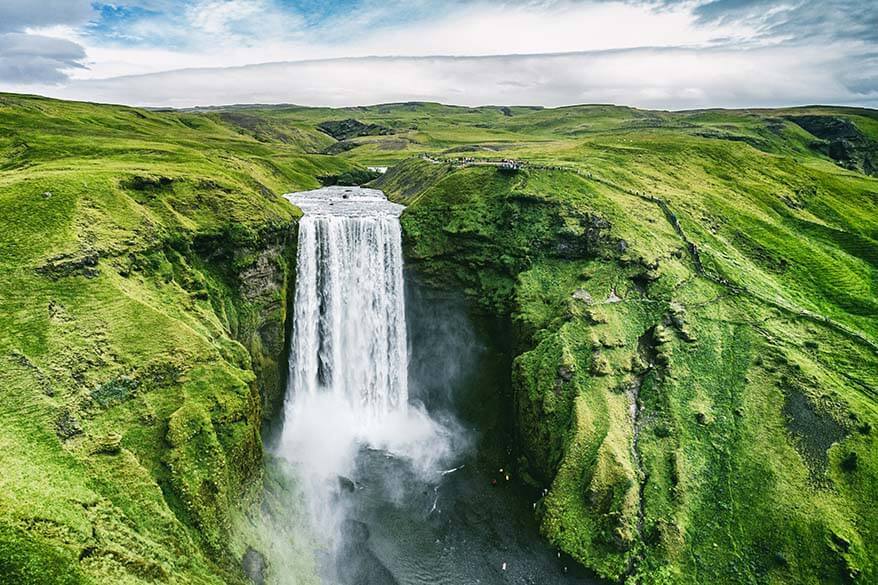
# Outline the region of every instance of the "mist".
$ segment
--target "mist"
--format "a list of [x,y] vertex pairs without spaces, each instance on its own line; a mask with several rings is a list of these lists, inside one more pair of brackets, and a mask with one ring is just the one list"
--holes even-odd
[[462,461],[474,451],[474,432],[461,424],[455,413],[456,403],[478,366],[480,354],[486,349],[479,343],[462,301],[410,284],[406,286],[406,317],[409,361],[408,370],[409,400],[405,408],[387,412],[379,418],[368,417],[346,397],[328,392],[289,395],[282,437],[274,449],[276,454],[289,464],[297,495],[304,503],[304,517],[297,529],[306,533],[301,537],[314,543],[319,575],[327,583],[387,583],[394,579],[368,545],[375,522],[372,504],[405,509],[424,518],[441,515],[442,480],[461,469]]

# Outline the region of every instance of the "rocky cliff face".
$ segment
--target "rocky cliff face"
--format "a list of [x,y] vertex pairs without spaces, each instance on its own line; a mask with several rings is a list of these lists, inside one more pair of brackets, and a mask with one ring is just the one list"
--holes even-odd
[[248,306],[249,317],[243,320],[239,319],[233,335],[249,350],[261,402],[261,414],[264,420],[273,419],[278,413],[284,399],[287,363],[287,314],[292,307],[294,287],[297,231],[295,223],[286,226],[272,227],[259,234],[250,244],[228,251],[228,258],[236,270],[233,281],[243,303]]
[[[36,262],[34,268],[20,274],[33,293],[15,298],[34,318],[39,344],[28,343],[29,332],[18,336],[16,346],[4,351],[11,382],[6,423],[27,425],[11,436],[26,438],[28,449],[12,446],[9,452],[28,459],[21,469],[48,474],[49,479],[18,480],[20,509],[0,517],[0,573],[16,576],[19,582],[62,583],[137,583],[174,579],[182,583],[247,583],[240,562],[248,550],[268,549],[255,528],[260,522],[259,504],[263,495],[263,423],[281,404],[286,363],[285,323],[294,269],[296,223],[291,214],[252,224],[191,230],[148,227],[141,237],[92,242],[82,249]],[[87,224],[74,233],[87,242]],[[62,490],[66,497],[52,497],[52,490]]]
[[[235,514],[251,512],[262,496],[263,460],[263,444],[260,434],[266,422],[276,417],[284,399],[287,367],[287,315],[293,300],[296,248],[296,222],[264,225],[261,229],[235,234],[223,233],[195,237],[191,248],[209,283],[206,294],[216,315],[223,323],[227,334],[246,350],[246,356],[240,356],[240,367],[253,374],[248,383],[249,396],[237,411],[218,417],[210,410],[185,412],[179,425],[201,430],[182,434],[181,440],[169,440],[178,452],[192,454],[192,461],[187,461],[197,476],[199,467],[205,475],[192,486],[184,482],[178,487],[179,495],[197,519],[199,529],[215,554],[227,554],[229,547],[223,541],[234,542],[232,519]],[[226,469],[227,485],[208,478],[216,468]],[[192,451],[192,445],[204,430],[207,434],[207,443]],[[221,439],[224,435],[238,437],[237,443],[226,447]],[[241,541],[254,555],[253,541]],[[211,428],[217,436],[216,442],[209,437]],[[216,535],[216,545],[210,538]]]
[[820,140],[813,142],[811,147],[829,157],[845,168],[862,172],[867,175],[878,175],[878,141],[872,140],[848,119],[838,117],[811,115],[809,116],[789,116],[790,120],[801,127]]
[[[790,276],[766,295],[758,275],[768,255],[801,255],[751,228],[759,247],[714,240],[725,229],[718,225],[700,226],[719,205],[745,205],[737,192],[702,204],[695,185],[664,199],[576,169],[538,168],[508,175],[482,165],[459,168],[409,160],[379,181],[392,198],[411,203],[401,218],[409,263],[434,285],[463,291],[483,310],[512,320],[515,332],[512,380],[520,453],[517,474],[545,490],[537,508],[546,538],[604,577],[631,583],[751,582],[772,579],[784,583],[853,582],[872,570],[865,542],[872,529],[860,516],[870,498],[856,486],[875,485],[856,452],[873,442],[869,411],[859,407],[857,384],[829,382],[853,371],[816,352],[826,342],[874,364],[873,342],[832,319],[802,310],[774,295],[779,290],[796,290],[802,282]],[[780,172],[761,168],[761,179],[781,187]],[[817,214],[841,203],[827,196],[820,205],[807,203]],[[829,487],[849,495],[846,503],[826,495]],[[865,366],[852,375],[873,377]],[[675,169],[666,184],[681,180]],[[806,511],[799,507],[805,501],[815,504]]]

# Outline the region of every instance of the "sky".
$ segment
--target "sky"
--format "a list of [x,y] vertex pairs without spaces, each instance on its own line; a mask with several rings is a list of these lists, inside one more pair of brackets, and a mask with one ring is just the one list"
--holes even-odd
[[379,0],[119,0],[113,3],[91,0],[0,0],[0,90],[131,105],[184,107],[245,103],[289,103],[318,106],[343,106],[418,100],[474,106],[488,104],[557,106],[584,103],[611,103],[657,109],[790,106],[816,103],[878,107],[878,0]]

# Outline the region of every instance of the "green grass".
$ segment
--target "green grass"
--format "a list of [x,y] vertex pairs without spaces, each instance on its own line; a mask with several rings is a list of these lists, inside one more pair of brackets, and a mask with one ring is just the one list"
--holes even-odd
[[[807,134],[783,119],[784,111],[637,114],[623,109],[601,107],[526,113],[501,122],[504,128],[528,128],[534,135],[503,153],[529,161],[532,168],[509,176],[485,167],[450,169],[424,162],[406,162],[377,183],[411,207],[402,215],[412,262],[446,286],[461,286],[490,310],[510,315],[519,326],[519,354],[513,378],[525,456],[522,471],[550,490],[540,506],[546,537],[603,576],[635,583],[866,583],[876,579],[877,524],[869,510],[876,500],[875,390],[878,370],[878,274],[875,262],[878,181],[840,168],[810,148]],[[810,113],[847,117],[870,133],[875,113],[822,108]],[[817,424],[798,425],[788,405],[796,397]],[[550,127],[555,140],[535,147],[531,140]],[[509,221],[528,206],[541,210],[524,221]],[[631,419],[631,386],[638,387],[636,421]],[[704,274],[697,271],[689,243],[694,244]],[[418,167],[433,180],[415,182]],[[583,245],[564,246],[566,233]],[[621,302],[606,303],[612,290]],[[567,170],[542,170],[540,164]]]
[[[871,140],[878,140],[878,115],[872,110],[821,107],[741,111],[651,112],[613,106],[471,108],[415,103],[349,108],[252,107],[160,112],[2,94],[0,104],[0,352],[4,392],[0,411],[0,576],[13,583],[245,583],[239,561],[250,546],[266,555],[271,583],[286,573],[314,576],[307,544],[294,529],[297,514],[282,504],[296,490],[279,461],[263,467],[260,421],[278,405],[296,213],[278,194],[318,186],[318,176],[361,176],[365,165],[394,166],[374,184],[408,206],[402,217],[407,259],[430,283],[462,289],[481,310],[512,320],[516,355],[512,374],[522,477],[549,490],[537,507],[546,539],[601,575],[629,583],[871,583],[877,579],[878,425],[878,180],[839,166],[815,148],[816,138],[787,118],[802,114],[846,118]],[[356,137],[343,152],[317,125],[351,118],[392,129],[391,134]],[[521,173],[453,164],[461,158],[527,160]],[[426,152],[440,163],[415,158]]]
[[[239,564],[247,544],[234,519],[258,511],[262,482],[261,419],[284,392],[279,386],[287,293],[296,211],[277,194],[318,185],[317,176],[350,169],[345,162],[304,153],[296,143],[265,145],[212,117],[165,113],[0,95],[0,207],[4,225],[0,239],[0,358],[3,364],[2,438],[0,516],[7,567],[8,582],[59,582],[140,583],[171,579],[179,583],[244,583]],[[270,272],[264,289],[254,280],[267,266]]]

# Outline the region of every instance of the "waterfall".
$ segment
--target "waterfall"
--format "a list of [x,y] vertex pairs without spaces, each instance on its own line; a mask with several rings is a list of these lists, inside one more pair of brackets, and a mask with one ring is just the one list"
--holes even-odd
[[[401,206],[391,204],[369,189],[355,197],[341,189],[325,189],[291,197],[305,212],[299,226],[293,333],[290,373],[291,397],[328,392],[349,401],[353,408],[374,420],[389,412],[407,408],[407,357],[400,225],[398,218]],[[287,405],[295,408],[294,398]]]
[[399,219],[403,206],[388,202],[381,191],[359,188],[330,187],[286,196],[305,213],[300,219],[289,379],[279,451],[283,457],[295,465],[315,496],[310,503],[325,508],[313,511],[322,523],[328,514],[321,496],[328,484],[351,472],[358,450],[364,446],[385,451],[410,460],[425,460],[423,444],[436,436],[436,426],[419,407],[410,407],[407,379],[408,357],[404,301],[403,265]]
[[[508,490],[487,488],[511,453],[498,443],[483,472],[471,433],[454,418],[452,387],[468,383],[460,367],[476,372],[487,349],[479,347],[474,330],[459,306],[438,311],[413,288],[410,298],[415,361],[410,389],[400,225],[401,206],[388,202],[379,190],[333,187],[286,196],[304,212],[299,227],[290,365],[282,431],[271,465],[266,499],[284,510],[271,538],[281,551],[306,551],[303,561],[272,569],[284,585],[310,582],[311,571],[325,585],[394,585],[400,583],[528,582],[561,583],[531,576],[533,554],[533,541],[521,540],[522,517],[507,514]],[[490,434],[500,427],[502,397],[491,382],[480,389],[486,401],[478,420],[499,421]],[[544,560],[555,563],[555,552],[545,548]],[[434,411],[428,411],[420,397],[431,397]],[[527,514],[531,501],[522,501]]]
[[[418,401],[409,405],[407,344],[400,223],[402,206],[388,202],[380,191],[358,188],[331,187],[286,196],[304,212],[299,228],[290,366],[282,432],[276,451],[288,464],[298,495],[290,507],[305,506],[304,530],[320,552],[320,573],[328,584],[346,580],[338,577],[353,566],[347,560],[357,546],[356,504],[363,462],[376,453],[380,460],[402,466],[417,477],[436,477],[450,451],[451,431],[431,417]],[[380,484],[387,494],[401,494],[401,477],[395,473],[373,477],[372,490]]]

